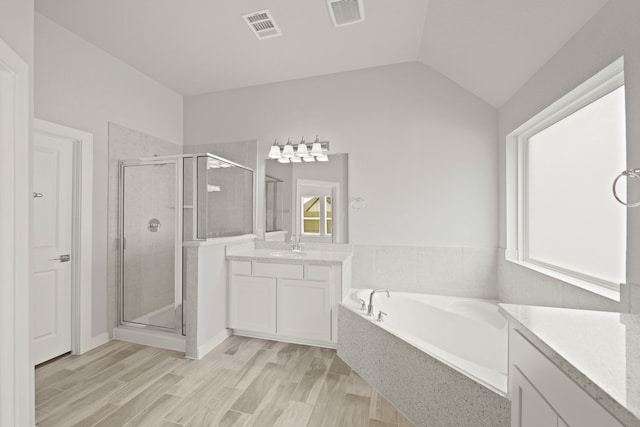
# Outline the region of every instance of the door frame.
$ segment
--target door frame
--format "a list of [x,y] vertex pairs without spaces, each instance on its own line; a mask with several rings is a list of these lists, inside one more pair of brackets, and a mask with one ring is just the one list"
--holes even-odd
[[71,277],[71,351],[74,354],[81,354],[107,341],[108,337],[104,336],[92,337],[92,237],[93,149],[93,135],[89,133],[36,118],[34,122],[34,134],[36,133],[67,140],[73,145],[72,212],[72,241],[71,252],[72,256]]
[[[166,332],[170,329],[166,328],[127,321],[124,318],[125,289],[124,264],[125,253],[124,224],[125,209],[124,205],[125,191],[125,167],[143,166],[142,167],[165,164],[174,165],[176,174],[175,181],[176,188],[175,201],[175,220],[174,275],[174,313],[184,303],[183,296],[183,231],[184,189],[184,155],[170,155],[151,159],[129,160],[121,160],[118,164],[118,274],[118,326],[125,326],[142,330],[152,330]],[[187,332],[184,329],[184,316],[182,322],[174,328],[173,332],[180,336]],[[194,174],[196,169],[194,164]]]
[[30,171],[31,167],[30,150],[30,77],[28,64],[6,43],[0,38],[0,127],[0,345],[9,347],[0,353],[0,427],[35,425],[34,392],[34,376],[31,354],[30,312],[29,295],[30,271],[29,255],[30,239]]

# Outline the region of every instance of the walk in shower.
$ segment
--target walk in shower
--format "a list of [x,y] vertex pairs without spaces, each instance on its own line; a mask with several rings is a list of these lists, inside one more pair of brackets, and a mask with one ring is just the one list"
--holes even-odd
[[184,335],[186,330],[183,314],[183,303],[187,296],[183,281],[183,242],[202,241],[214,238],[254,233],[254,181],[253,170],[212,154],[192,154],[119,161],[119,325],[144,331],[170,333],[176,336]]

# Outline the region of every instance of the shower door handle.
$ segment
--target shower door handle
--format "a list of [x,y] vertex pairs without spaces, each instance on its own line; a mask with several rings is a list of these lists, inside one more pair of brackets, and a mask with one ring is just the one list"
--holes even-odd
[[57,261],[55,260],[62,262],[66,262],[70,261],[70,254],[63,254],[65,255],[61,255],[57,258],[50,259],[50,261]]

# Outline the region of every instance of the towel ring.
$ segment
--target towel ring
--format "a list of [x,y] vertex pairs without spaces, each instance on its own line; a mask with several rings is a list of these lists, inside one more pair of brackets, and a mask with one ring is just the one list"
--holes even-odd
[[612,188],[614,197],[618,202],[627,207],[636,207],[640,206],[640,202],[632,203],[626,203],[622,200],[621,200],[616,191],[616,186],[621,177],[628,177],[640,179],[640,169],[630,169],[622,172],[617,176],[613,182]]

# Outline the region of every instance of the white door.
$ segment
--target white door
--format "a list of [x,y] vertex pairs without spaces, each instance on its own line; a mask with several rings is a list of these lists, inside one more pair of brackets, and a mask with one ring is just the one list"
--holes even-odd
[[33,162],[33,199],[32,259],[34,273],[31,292],[32,310],[32,326],[34,345],[34,363],[37,364],[71,351],[71,304],[72,256],[71,252],[72,236],[72,194],[73,142],[67,139],[36,133],[34,135]]

